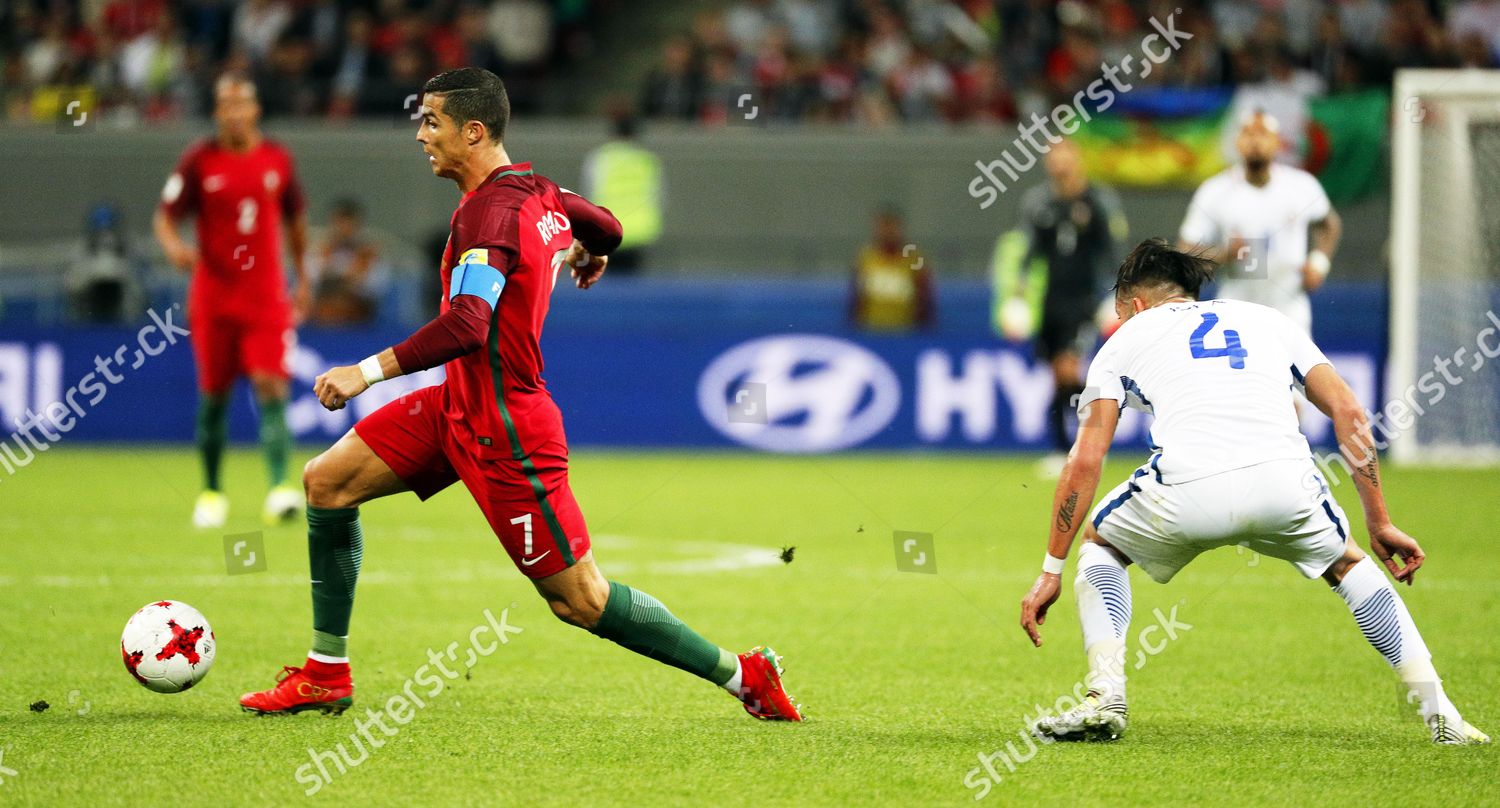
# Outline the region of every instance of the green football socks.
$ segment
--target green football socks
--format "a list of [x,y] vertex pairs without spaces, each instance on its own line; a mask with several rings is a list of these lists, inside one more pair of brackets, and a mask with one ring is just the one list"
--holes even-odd
[[600,619],[590,632],[639,654],[681,669],[722,686],[738,671],[737,656],[710,643],[673,615],[660,601],[648,594],[611,580],[609,596]]
[[[195,436],[202,463],[205,490],[220,491],[222,459],[227,442],[227,419],[229,404],[226,396],[205,396],[201,398],[198,410]],[[291,434],[286,423],[286,402],[280,398],[259,402],[260,416],[259,435],[270,485],[275,487],[286,483],[291,444]]]
[[357,581],[362,559],[363,541],[358,508],[326,509],[309,505],[306,510],[310,564],[314,630],[312,652],[334,658],[347,657],[347,639]]
[[287,468],[291,445],[291,434],[287,426],[285,414],[286,404],[285,399],[272,399],[259,402],[260,415],[259,436],[267,470],[269,484],[272,488],[285,484],[287,479]]
[[226,397],[203,395],[200,399],[197,415],[195,437],[202,464],[205,491],[220,491],[220,473],[223,453],[227,440],[227,420],[228,402]]

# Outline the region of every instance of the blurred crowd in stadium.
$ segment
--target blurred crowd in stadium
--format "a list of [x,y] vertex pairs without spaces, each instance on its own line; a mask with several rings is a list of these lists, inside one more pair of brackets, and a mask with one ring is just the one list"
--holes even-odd
[[660,51],[636,98],[646,116],[713,124],[753,101],[763,120],[857,121],[874,124],[902,121],[1010,121],[1029,108],[1049,106],[1099,77],[1100,66],[1138,52],[1155,19],[1193,37],[1143,84],[1177,88],[1226,88],[1270,81],[1291,83],[1309,95],[1386,84],[1401,66],[1494,66],[1500,62],[1500,0],[1224,0],[1220,2],[1093,0],[744,0],[723,3],[623,2],[616,0],[494,0],[486,2],[382,0],[10,0],[0,11],[0,97],[10,120],[54,120],[70,98],[114,116],[157,120],[206,115],[210,79],[224,69],[237,68],[259,77],[268,116],[338,117],[396,114],[424,78],[459,64],[486,66],[508,80],[518,110],[534,110],[562,67],[596,47],[601,6],[617,14],[660,13],[693,21],[660,42],[634,43],[647,52]]
[[427,77],[439,71],[462,66],[483,66],[507,78],[517,110],[534,108],[544,74],[584,46],[586,21],[595,0],[494,0],[486,3],[325,0],[12,0],[0,5],[0,91],[7,119],[51,120],[57,117],[64,99],[78,99],[107,115],[160,120],[208,115],[213,77],[229,69],[255,76],[267,116],[341,117],[396,114]]
[[1500,56],[1500,2],[1477,0],[1450,3],[1437,0],[1226,0],[1215,2],[1088,0],[741,0],[720,11],[703,11],[690,30],[664,44],[659,66],[648,81],[643,106],[653,116],[710,121],[722,120],[747,92],[771,117],[824,120],[1007,121],[1034,107],[1051,107],[1099,77],[1101,64],[1118,64],[1157,29],[1152,20],[1191,36],[1183,48],[1141,84],[1160,87],[1220,88],[1286,80],[1313,94],[1388,83],[1397,66],[1494,66]]

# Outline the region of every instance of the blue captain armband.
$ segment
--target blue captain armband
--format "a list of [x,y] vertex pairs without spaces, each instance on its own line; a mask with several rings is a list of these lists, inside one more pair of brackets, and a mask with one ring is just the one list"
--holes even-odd
[[459,261],[452,271],[449,292],[449,301],[459,295],[473,295],[488,302],[493,309],[498,308],[498,300],[505,284],[505,277],[499,270],[488,264],[488,250],[482,248],[469,250],[463,253]]

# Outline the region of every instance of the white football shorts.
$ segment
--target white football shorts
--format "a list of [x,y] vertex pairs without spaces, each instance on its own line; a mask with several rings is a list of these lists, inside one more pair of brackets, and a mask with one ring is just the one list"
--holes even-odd
[[1142,568],[1154,581],[1165,583],[1204,550],[1238,544],[1260,554],[1292,562],[1307,579],[1320,576],[1343,554],[1350,524],[1310,458],[1270,461],[1174,485],[1163,484],[1148,463],[1106,495],[1094,509],[1090,520],[1099,536]]

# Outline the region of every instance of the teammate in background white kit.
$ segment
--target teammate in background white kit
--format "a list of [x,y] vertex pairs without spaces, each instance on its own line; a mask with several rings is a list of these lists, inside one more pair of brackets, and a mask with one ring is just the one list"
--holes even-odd
[[1275,117],[1256,111],[1245,118],[1236,143],[1243,162],[1208,179],[1196,190],[1179,233],[1179,246],[1186,251],[1201,252],[1225,268],[1219,277],[1218,298],[1250,301],[1275,308],[1311,333],[1311,310],[1308,293],[1318,290],[1326,277],[1341,235],[1341,221],[1317,179],[1304,170],[1273,162],[1282,142]]
[[1153,414],[1154,455],[1094,508],[1080,553],[1075,588],[1089,666],[1089,695],[1077,709],[1038,721],[1033,730],[1038,737],[1065,740],[1113,740],[1126,725],[1124,654],[1132,596],[1125,566],[1136,562],[1153,580],[1164,584],[1203,550],[1242,543],[1258,553],[1291,561],[1306,578],[1321,576],[1348,604],[1362,633],[1420,699],[1420,709],[1436,743],[1488,743],[1489,737],[1466,723],[1443,691],[1428,651],[1396,589],[1347,535],[1348,522],[1314,464],[1293,412],[1291,387],[1303,387],[1309,400],[1332,419],[1364,509],[1371,551],[1397,579],[1410,585],[1425,557],[1417,542],[1391,523],[1380,486],[1377,459],[1364,409],[1305,331],[1271,308],[1238,301],[1196,299],[1213,265],[1155,239],[1141,243],[1119,268],[1116,287],[1116,309],[1124,323],[1093,360],[1080,401],[1080,430],[1056,489],[1044,570],[1022,602],[1021,624],[1036,646],[1042,645],[1038,627],[1060,593],[1060,576],[1082,516],[1093,504],[1103,462],[1125,405]]

